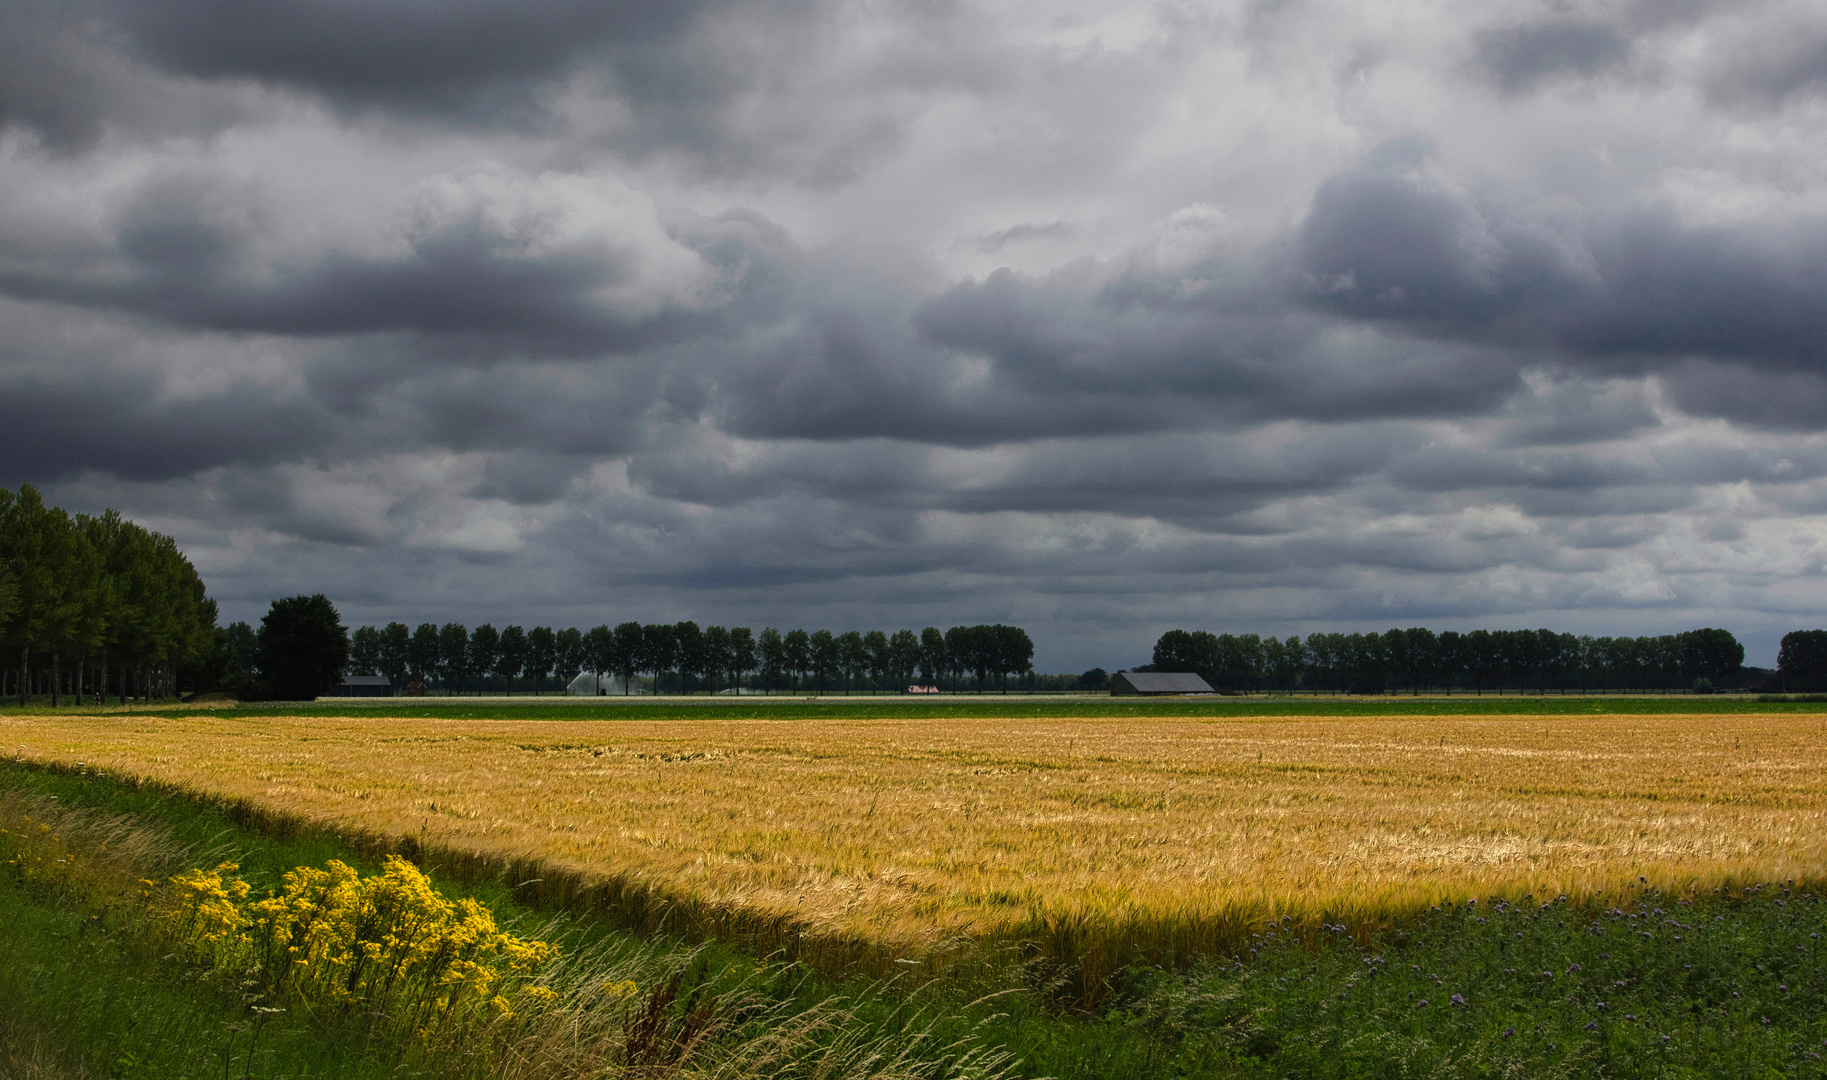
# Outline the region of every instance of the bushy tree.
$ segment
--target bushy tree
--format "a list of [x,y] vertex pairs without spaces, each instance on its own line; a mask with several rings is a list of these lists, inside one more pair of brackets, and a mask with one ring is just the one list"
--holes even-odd
[[1827,689],[1827,630],[1794,630],[1783,637],[1780,644],[1777,670],[1784,689],[1789,692],[1812,693]]
[[349,637],[333,604],[322,594],[294,596],[273,601],[256,636],[260,673],[270,692],[278,699],[309,701],[321,695],[340,682],[349,661]]

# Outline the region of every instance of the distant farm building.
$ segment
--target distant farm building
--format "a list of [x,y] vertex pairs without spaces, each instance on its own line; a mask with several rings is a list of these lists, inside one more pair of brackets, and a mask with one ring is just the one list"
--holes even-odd
[[334,697],[394,697],[394,689],[389,679],[385,676],[353,675],[346,677],[338,684],[330,689],[325,696]]
[[1199,675],[1187,673],[1129,672],[1125,671],[1110,676],[1110,692],[1112,696],[1209,695],[1217,693]]

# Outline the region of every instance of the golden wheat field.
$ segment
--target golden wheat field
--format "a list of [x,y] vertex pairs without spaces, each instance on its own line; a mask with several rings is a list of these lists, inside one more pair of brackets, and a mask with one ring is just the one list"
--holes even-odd
[[9,757],[104,767],[367,833],[413,837],[426,847],[537,866],[574,881],[613,879],[691,907],[699,917],[792,927],[798,939],[861,942],[909,956],[951,939],[1051,936],[1050,949],[1082,960],[1131,948],[1222,948],[1257,919],[1284,914],[1373,925],[1421,905],[1471,896],[1587,894],[1644,878],[1668,888],[1708,888],[1734,879],[1817,879],[1827,859],[1827,733],[1820,718],[1795,715],[1211,719],[547,721],[137,715],[0,719]]

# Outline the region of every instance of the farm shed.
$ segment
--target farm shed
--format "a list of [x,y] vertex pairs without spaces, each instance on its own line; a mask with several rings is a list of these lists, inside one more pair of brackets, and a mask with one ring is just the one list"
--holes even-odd
[[325,696],[334,697],[391,697],[395,694],[389,678],[382,676],[353,675],[347,676],[338,684],[330,689]]
[[1198,674],[1183,673],[1129,672],[1125,671],[1110,676],[1110,692],[1112,696],[1139,695],[1143,696],[1166,695],[1210,695],[1216,693]]

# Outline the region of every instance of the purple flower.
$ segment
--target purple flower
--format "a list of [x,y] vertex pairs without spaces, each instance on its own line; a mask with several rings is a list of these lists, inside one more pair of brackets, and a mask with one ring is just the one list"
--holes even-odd
[[1589,1021],[1585,1028],[1587,1030],[1596,1030],[1597,1026],[1596,1021]]
[[1429,1004],[1427,999],[1420,999],[1417,1003],[1417,1007],[1424,1007]]
[[1503,1037],[1507,1038],[1515,1036],[1515,1029],[1512,1027],[1507,1027],[1503,1033]]
[[1455,993],[1450,996],[1449,1004],[1455,1006],[1465,1006],[1466,1002],[1461,994]]

